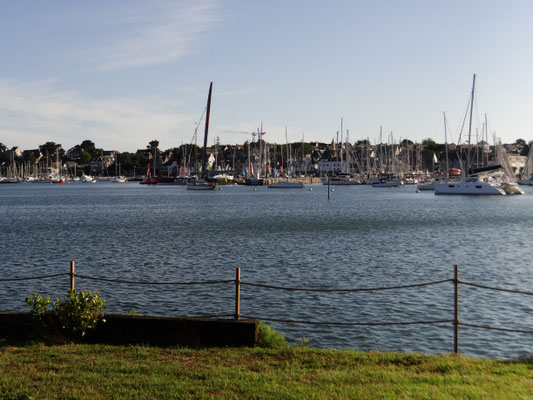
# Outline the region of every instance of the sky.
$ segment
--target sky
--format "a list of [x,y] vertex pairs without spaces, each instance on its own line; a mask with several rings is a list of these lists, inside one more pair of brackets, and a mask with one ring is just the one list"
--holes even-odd
[[447,120],[447,141],[465,140],[469,130],[460,128],[468,107],[474,73],[476,78],[472,141],[480,134],[486,116],[490,142],[496,137],[509,144],[518,139],[533,140],[533,22],[533,2],[529,0],[267,0],[98,0],[75,2],[69,0],[25,1],[0,0],[0,143],[31,150],[50,140],[68,149],[87,139],[106,150],[133,151],[146,147],[150,141],[158,139],[163,150],[194,142],[196,127],[198,144],[203,143],[204,128],[202,119],[210,82],[214,82],[208,143],[234,144],[252,140],[262,125],[266,142],[329,141],[349,135],[350,141],[397,142],[406,138],[419,143],[428,138],[444,143],[444,112]]

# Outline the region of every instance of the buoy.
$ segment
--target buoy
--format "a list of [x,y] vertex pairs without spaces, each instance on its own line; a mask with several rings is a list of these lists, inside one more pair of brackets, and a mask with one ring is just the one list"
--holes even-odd
[[309,188],[309,191],[312,191],[312,188]]
[[334,188],[331,188],[331,192],[334,192]]
[[254,191],[258,190],[256,189],[258,188],[254,188]]
[[420,193],[420,189],[419,191],[417,188],[416,193]]

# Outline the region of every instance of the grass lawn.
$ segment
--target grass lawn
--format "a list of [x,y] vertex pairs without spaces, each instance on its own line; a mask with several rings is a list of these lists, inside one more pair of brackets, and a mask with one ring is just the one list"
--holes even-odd
[[498,360],[484,360],[451,355],[433,356],[410,354],[324,350],[295,347],[281,349],[237,348],[185,349],[181,348],[128,347],[80,344],[56,346],[32,345],[19,347],[11,346],[0,347],[0,399],[230,399],[365,399],[369,398],[412,399],[533,399],[533,363],[515,363]]

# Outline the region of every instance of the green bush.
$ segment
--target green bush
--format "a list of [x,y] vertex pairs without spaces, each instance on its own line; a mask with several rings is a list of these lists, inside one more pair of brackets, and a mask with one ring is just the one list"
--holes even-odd
[[79,335],[84,336],[87,331],[94,328],[99,321],[105,322],[104,318],[105,300],[101,299],[97,292],[93,293],[89,291],[77,291],[74,289],[69,291],[68,299],[63,300],[59,297],[53,308],[53,312],[57,317],[62,328],[75,335]]
[[41,296],[36,292],[33,292],[33,298],[29,296],[26,299],[26,304],[32,308],[30,312],[35,322],[43,328],[45,324],[44,317],[51,299],[50,297],[45,298]]
[[[78,336],[84,336],[88,330],[95,328],[99,321],[105,322],[104,318],[105,300],[101,299],[97,292],[69,290],[66,300],[59,297],[53,306],[52,315],[56,317],[61,328],[71,335]],[[26,299],[26,303],[31,309],[31,314],[38,327],[44,330],[41,334],[48,335],[45,315],[51,298],[45,298],[33,291],[33,298],[29,296]]]
[[259,322],[258,347],[274,348],[278,348],[289,347],[286,338],[281,334],[275,331],[273,327],[263,322]]

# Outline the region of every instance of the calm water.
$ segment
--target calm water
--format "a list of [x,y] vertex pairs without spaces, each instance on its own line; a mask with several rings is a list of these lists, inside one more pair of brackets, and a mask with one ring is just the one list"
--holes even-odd
[[[328,202],[326,186],[314,185],[302,190],[279,190],[234,186],[215,192],[194,192],[178,186],[100,183],[93,185],[75,183],[64,185],[23,184],[0,186],[0,247],[2,259],[0,278],[68,272],[70,260],[75,260],[77,273],[97,277],[154,281],[190,281],[235,279],[235,267],[241,267],[242,281],[292,287],[353,288],[408,284],[453,278],[453,264],[459,264],[461,280],[487,285],[527,291],[533,290],[533,270],[530,252],[533,235],[533,188],[525,187],[525,196],[493,197],[434,196],[433,192],[417,194],[414,186],[384,190],[365,186],[337,187]],[[453,283],[421,288],[365,293],[311,293],[276,291],[243,285],[240,311],[244,316],[324,322],[363,322],[453,319]],[[234,311],[234,284],[203,286],[147,286],[125,285],[77,279],[77,289],[98,290],[106,300],[107,313],[135,311],[141,314],[177,316],[208,315],[231,315]],[[452,324],[402,326],[350,327],[272,323],[293,343],[307,337],[312,347],[392,350],[442,353],[454,350]],[[533,297],[460,286],[460,319],[464,322],[514,329],[533,330]],[[460,327],[460,352],[480,357],[511,357],[533,353],[533,335]],[[49,280],[0,283],[0,310],[25,311],[24,298],[33,291],[53,297],[68,290],[68,276]]]

